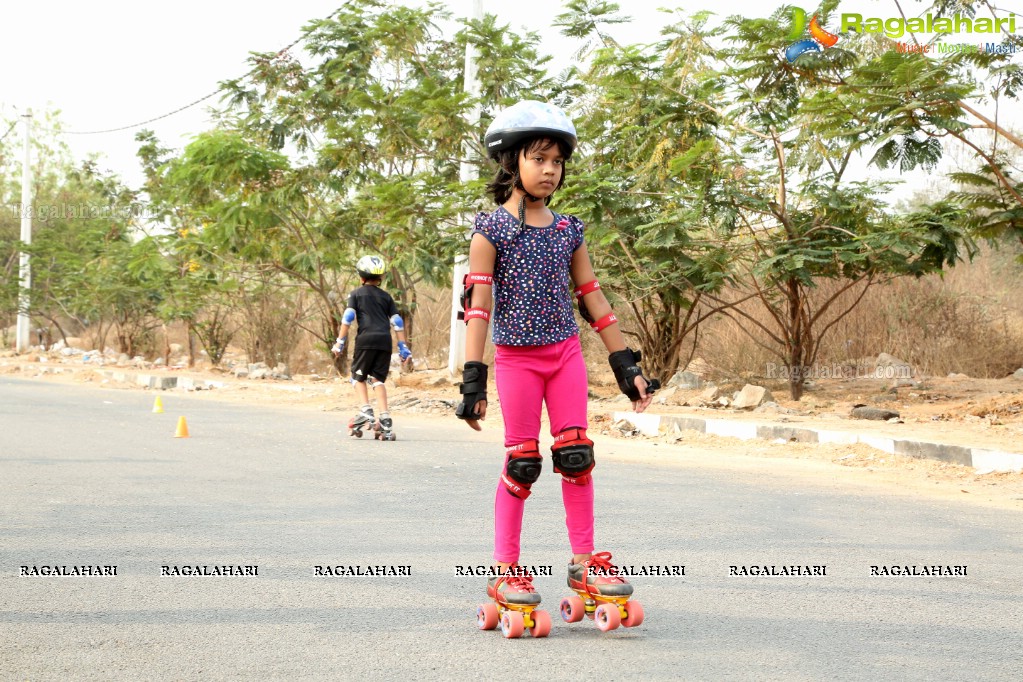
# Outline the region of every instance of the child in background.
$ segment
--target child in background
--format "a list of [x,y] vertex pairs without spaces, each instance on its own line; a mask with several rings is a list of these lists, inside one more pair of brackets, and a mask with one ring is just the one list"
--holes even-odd
[[[387,394],[385,383],[389,372],[392,350],[391,328],[397,337],[399,358],[403,363],[411,361],[412,354],[406,341],[403,321],[392,296],[380,288],[385,267],[383,258],[367,255],[359,259],[356,268],[362,285],[350,293],[335,345],[331,349],[336,357],[343,351],[351,324],[357,321],[357,330],[351,366],[353,384],[362,406],[359,412],[349,423],[350,435],[361,437],[363,428],[373,429],[378,426],[374,437],[384,440],[394,440],[393,423],[388,411]],[[379,424],[375,425],[374,412],[369,400],[368,381],[372,387],[380,410]]]

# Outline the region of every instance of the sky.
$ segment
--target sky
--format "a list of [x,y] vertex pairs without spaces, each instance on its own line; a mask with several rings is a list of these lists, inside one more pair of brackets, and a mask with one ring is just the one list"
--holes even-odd
[[[328,16],[344,0],[290,0],[253,9],[257,4],[191,0],[177,0],[173,4],[97,0],[89,3],[60,1],[7,3],[2,16],[4,56],[0,63],[0,118],[11,120],[27,110],[58,110],[65,131],[91,132],[123,127],[160,117],[217,90],[218,82],[245,74],[249,52],[277,51],[295,40],[308,20]],[[143,127],[154,130],[164,145],[181,149],[193,136],[211,127],[208,108],[219,100],[216,96],[201,104],[138,127],[105,134],[63,135],[78,160],[93,152],[101,155],[100,166],[119,174],[132,188],[142,183],[133,134]],[[610,31],[622,43],[653,43],[669,18],[657,7],[679,8],[687,14],[701,10],[765,17],[783,4],[783,0],[634,0],[620,3],[635,21]],[[549,25],[559,11],[558,0],[483,0],[484,9],[515,29],[526,27],[542,34],[542,50],[555,56],[551,71],[559,71],[570,64],[575,45]],[[839,9],[872,15],[893,16],[893,0],[844,0]],[[455,16],[469,16],[473,0],[451,0],[446,5]],[[926,185],[927,177],[919,172],[905,176],[912,186]],[[903,0],[908,10],[923,8],[913,0]],[[794,2],[811,11],[815,2]],[[395,4],[420,3],[410,0],[395,0]]]

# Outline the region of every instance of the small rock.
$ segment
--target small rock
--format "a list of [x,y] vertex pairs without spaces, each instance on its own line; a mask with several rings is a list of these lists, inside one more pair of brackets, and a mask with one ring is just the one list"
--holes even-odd
[[679,371],[667,383],[667,387],[676,387],[684,389],[697,389],[703,386],[702,380],[696,375],[691,372],[685,371]]
[[875,378],[882,379],[911,379],[914,374],[912,367],[907,363],[887,353],[881,353],[877,358],[875,362]]
[[1012,377],[1018,379],[1023,379],[1023,368],[1020,368],[1013,373]]
[[861,405],[857,405],[852,409],[850,414],[851,418],[883,421],[900,417],[898,412],[891,410]]
[[792,414],[795,412],[788,408],[783,407],[776,402],[770,401],[771,402],[766,402],[753,410],[756,413],[785,414]]
[[673,398],[678,391],[678,387],[669,385],[669,387],[657,392],[655,400],[660,404],[668,404],[669,399]]
[[733,407],[740,409],[752,409],[768,402],[773,402],[773,397],[767,389],[761,386],[746,384],[740,392],[736,396],[733,403]]
[[710,385],[698,396],[699,400],[708,403],[714,402],[716,400],[720,397],[720,391],[716,386]]
[[621,419],[613,424],[613,428],[619,430],[623,435],[630,436],[634,436],[639,433],[639,429],[631,422],[625,419]]

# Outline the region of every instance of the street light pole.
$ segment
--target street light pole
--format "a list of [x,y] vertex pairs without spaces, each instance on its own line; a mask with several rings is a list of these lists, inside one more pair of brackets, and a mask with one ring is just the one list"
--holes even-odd
[[[465,360],[465,324],[456,317],[461,308],[460,297],[463,287],[463,281],[469,270],[467,255],[459,254],[454,259],[453,268],[448,370],[452,377],[461,370]],[[463,90],[472,100],[479,96],[479,86],[475,48],[471,41],[466,44],[463,86]],[[463,157],[460,163],[459,172],[460,182],[464,184],[473,179],[474,167],[470,160],[474,148],[468,141],[463,146]],[[480,109],[478,105],[474,105],[466,114],[468,123],[475,129],[480,118]],[[483,0],[473,0],[473,19],[483,20]],[[460,229],[465,230],[471,225],[472,215],[462,213],[459,220]]]
[[[31,244],[32,228],[31,179],[31,125],[32,113],[30,109],[22,117],[24,121],[24,152],[22,174],[21,221],[21,241],[27,245]],[[30,345],[30,317],[29,313],[30,301],[29,294],[31,287],[31,271],[29,254],[25,251],[21,251],[19,272],[20,286],[16,335],[16,349],[18,353],[26,352]]]

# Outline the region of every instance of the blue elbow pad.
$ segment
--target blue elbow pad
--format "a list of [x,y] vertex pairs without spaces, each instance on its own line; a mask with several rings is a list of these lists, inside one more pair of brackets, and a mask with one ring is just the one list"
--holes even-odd
[[390,319],[392,325],[394,329],[400,331],[404,329],[404,323],[402,317],[398,314],[394,314]]
[[350,325],[355,321],[356,315],[355,310],[349,307],[345,309],[342,318],[342,322],[345,324]]

